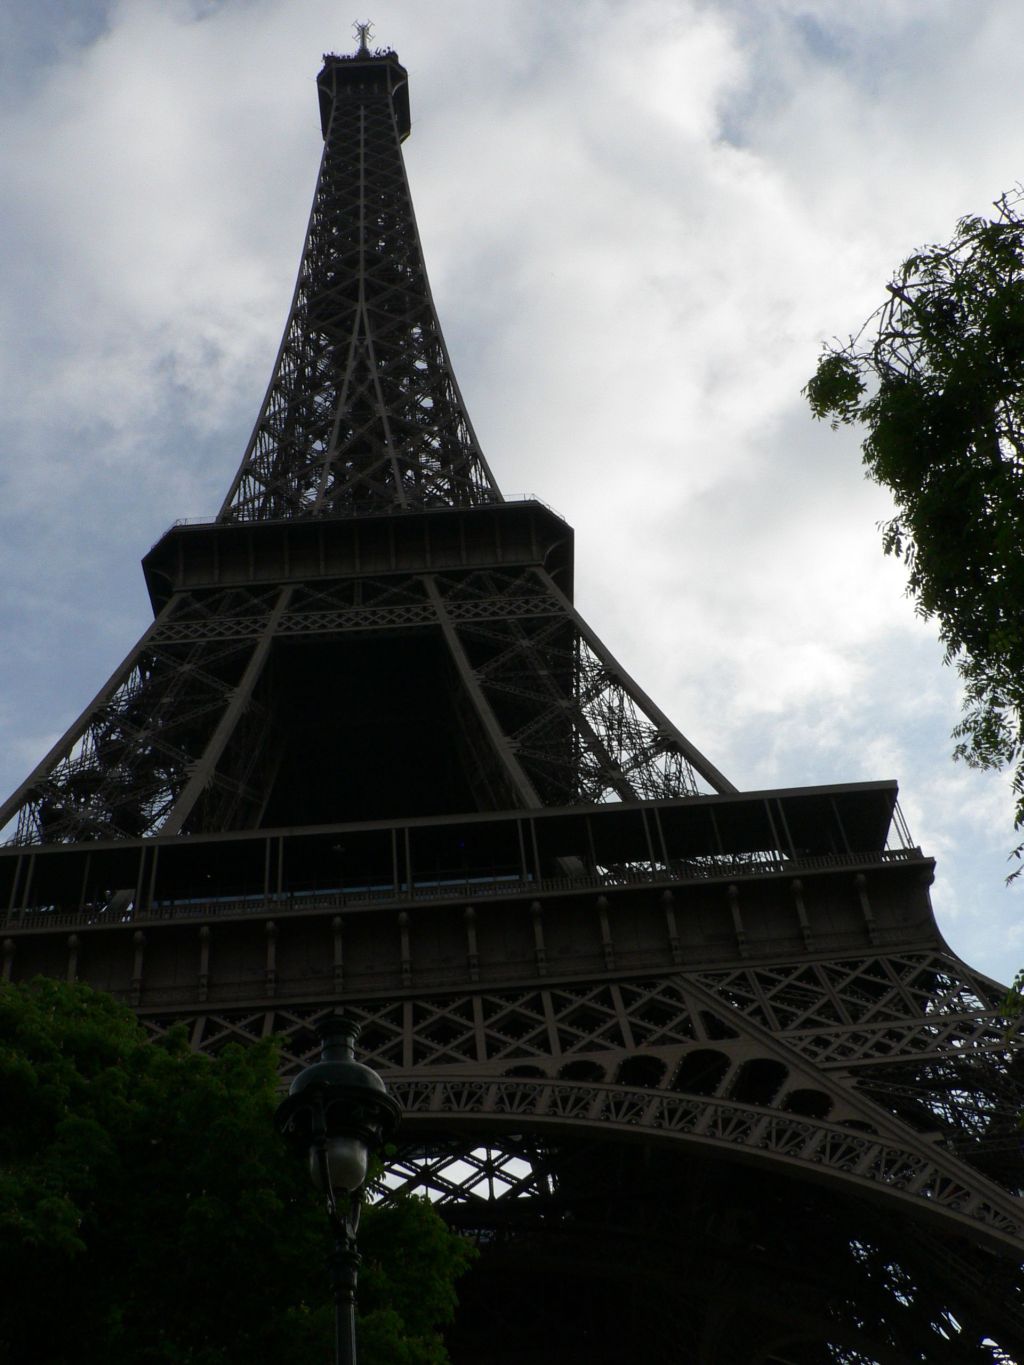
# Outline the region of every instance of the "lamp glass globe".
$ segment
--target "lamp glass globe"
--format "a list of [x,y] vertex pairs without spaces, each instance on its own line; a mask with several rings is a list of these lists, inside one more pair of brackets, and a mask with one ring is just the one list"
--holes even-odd
[[[332,1188],[337,1193],[344,1191],[353,1192],[361,1187],[366,1179],[368,1160],[368,1149],[364,1140],[354,1135],[341,1135],[327,1138],[326,1155]],[[319,1161],[315,1152],[311,1152],[310,1163],[313,1182],[319,1189],[322,1185]]]

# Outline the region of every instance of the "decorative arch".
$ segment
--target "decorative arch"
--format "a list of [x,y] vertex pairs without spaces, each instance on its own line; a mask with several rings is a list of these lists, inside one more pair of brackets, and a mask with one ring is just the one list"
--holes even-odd
[[985,1179],[937,1150],[927,1156],[909,1149],[896,1134],[867,1134],[828,1121],[738,1100],[560,1079],[556,1081],[505,1076],[491,1080],[435,1079],[399,1075],[389,1077],[389,1087],[404,1108],[403,1130],[428,1137],[431,1131],[488,1131],[492,1142],[503,1132],[551,1137],[581,1136],[632,1137],[659,1144],[675,1144],[730,1158],[800,1171],[817,1181],[830,1181],[878,1199],[892,1201],[972,1235],[1001,1251],[1019,1253],[1024,1240],[1024,1211],[1016,1201]]

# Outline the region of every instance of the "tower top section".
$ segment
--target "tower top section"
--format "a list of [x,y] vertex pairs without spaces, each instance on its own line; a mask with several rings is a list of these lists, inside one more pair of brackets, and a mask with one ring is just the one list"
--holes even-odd
[[221,521],[250,521],[363,515],[496,504],[503,500],[474,435],[452,368],[430,293],[400,146],[410,130],[408,75],[394,51],[369,47],[369,25],[359,24],[357,52],[347,56],[326,55],[317,82],[324,149],[292,306],[271,382],[241,466],[220,512]]
[[356,53],[349,55],[324,54],[324,65],[317,78],[323,138],[327,139],[335,110],[339,105],[357,103],[385,94],[391,99],[400,138],[404,140],[409,135],[411,125],[407,70],[400,63],[396,52],[387,48],[371,50],[368,45],[369,25],[359,25],[360,46]]

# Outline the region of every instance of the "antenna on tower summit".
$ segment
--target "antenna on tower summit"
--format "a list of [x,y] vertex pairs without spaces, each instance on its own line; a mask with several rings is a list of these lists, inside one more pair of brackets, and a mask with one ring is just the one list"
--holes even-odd
[[356,55],[371,55],[369,45],[370,40],[373,35],[373,27],[371,21],[357,22],[353,23],[353,33],[359,42],[359,46]]

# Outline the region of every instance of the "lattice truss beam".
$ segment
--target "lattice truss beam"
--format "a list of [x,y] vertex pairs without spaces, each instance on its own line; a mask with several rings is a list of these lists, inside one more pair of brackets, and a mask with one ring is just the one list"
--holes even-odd
[[[971,1228],[1024,1247],[1018,1117],[1024,1106],[1024,1087],[1000,1013],[999,989],[943,951],[923,951],[642,979],[528,986],[397,1000],[345,1002],[362,1023],[361,1055],[382,1070],[406,1109],[405,1136],[386,1180],[390,1188],[416,1188],[444,1206],[466,1228],[499,1228],[526,1217],[557,1233],[573,1204],[570,1160],[580,1144],[648,1143],[668,1153],[676,1142],[697,1145],[670,1170],[692,1171],[694,1156],[742,1155],[776,1167],[773,1180],[755,1186],[779,1194],[781,1224],[770,1232],[762,1222],[741,1235],[742,1245],[772,1244],[805,1201],[834,1221],[837,1198],[892,1222],[888,1232],[852,1221],[837,1246],[824,1318],[833,1344],[822,1353],[823,1335],[780,1339],[778,1361],[1009,1361],[1024,1351],[1024,1299],[1016,1264],[970,1246]],[[314,1059],[313,1025],[322,1007],[214,1012],[189,1018],[193,1045],[208,1052],[276,1033],[285,1079]],[[833,1181],[834,1195],[782,1195],[778,1182],[802,1177],[809,1192],[823,1175]],[[930,1220],[908,1242],[905,1219],[914,1209]],[[159,1035],[173,1022],[155,1017],[146,1022]],[[747,1359],[714,1353],[706,1342],[706,1359]],[[891,1198],[863,1203],[871,1190]],[[924,1354],[905,1354],[918,1341]]]
[[1004,991],[957,960],[939,953],[917,952],[775,968],[743,968],[700,975],[702,983],[760,1026],[785,1035],[788,1044],[817,1065],[844,1072],[852,1085],[923,1133],[941,1134],[944,1144],[1019,1193],[1024,1177],[1020,1116],[1024,1109],[1024,1075],[1017,1031],[1001,1017]]
[[[541,570],[509,568],[434,577],[403,575],[278,586],[199,590],[177,594],[92,705],[0,812],[0,829],[15,817],[12,842],[43,843],[138,837],[176,829],[214,831],[258,824],[278,765],[276,706],[268,666],[276,641],[450,627],[456,658],[452,686],[489,795],[480,799],[491,806],[594,804],[622,799],[675,797],[712,789],[698,777],[685,752],[686,739],[661,716],[649,714],[646,700],[611,655],[583,633],[567,602]],[[511,755],[530,785],[516,784],[503,767],[503,755]]]
[[[0,828],[16,816],[12,843],[52,843],[141,837],[164,829],[189,779],[243,685],[253,654],[253,640],[266,632],[281,590],[233,590],[175,597],[89,708],[0,812]],[[233,759],[211,769],[203,794],[212,828],[228,827],[240,802],[258,806],[255,763],[272,731],[271,716],[248,689],[234,726]],[[214,618],[220,624],[215,631],[208,628]]]
[[[513,576],[493,571],[439,579],[447,611],[461,624],[460,636],[479,685],[543,805],[596,804],[622,799],[661,799],[707,791],[684,753],[684,738],[660,717],[651,717],[633,681],[609,653],[582,632],[578,622],[543,571],[527,570]],[[486,614],[472,610],[475,598],[502,601],[512,597],[535,602],[534,611],[501,610]]]
[[[0,829],[14,821],[11,843],[52,843],[141,837],[164,829],[189,781],[235,701],[245,695],[231,728],[235,744],[218,766],[211,766],[202,796],[211,828],[231,827],[227,811],[259,804],[258,757],[273,729],[270,716],[252,692],[253,636],[266,629],[281,590],[229,590],[176,596],[72,728],[0,810]],[[232,628],[204,638],[201,631],[174,631],[177,617],[231,622]]]
[[315,515],[346,515],[393,509],[472,505],[502,500],[471,426],[455,380],[429,290],[390,97],[384,92],[335,100],[294,298],[277,364],[251,441],[221,516],[228,520],[247,520]]
[[[997,989],[940,951],[864,958],[730,973],[745,984],[723,989],[720,974],[524,989],[351,1005],[365,1026],[361,1045],[369,1062],[391,1074],[413,1114],[513,1118],[544,1127],[552,1122],[676,1133],[764,1152],[875,1183],[1017,1236],[1024,1235],[1024,1215],[1013,1199],[993,1194],[995,1180],[1015,1196],[1020,1179],[1018,1116],[1024,1107],[1024,1086],[1000,1017]],[[196,1017],[193,1043],[207,1050],[269,1030],[283,1036],[282,1069],[287,1078],[313,1057],[308,1011],[280,1011]],[[889,1080],[894,1067],[921,1081],[911,1100]],[[924,1097],[937,1070],[948,1078],[930,1102]],[[972,1166],[988,1177],[974,1181]],[[1013,1161],[1002,1160],[1011,1142]]]

